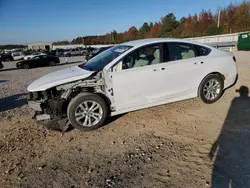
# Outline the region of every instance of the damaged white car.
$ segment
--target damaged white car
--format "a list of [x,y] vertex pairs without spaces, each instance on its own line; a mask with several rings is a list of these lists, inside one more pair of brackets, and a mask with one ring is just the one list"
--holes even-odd
[[176,39],[168,39],[149,39],[133,41],[121,44],[113,47],[103,52],[84,64],[70,68],[54,72],[44,76],[30,84],[27,88],[29,92],[28,103],[31,108],[35,111],[36,120],[59,125],[63,131],[63,126],[69,124],[78,129],[86,131],[95,129],[103,125],[108,116],[112,116],[128,112],[150,107],[197,97],[199,96],[205,103],[214,103],[220,98],[224,90],[236,83],[238,77],[235,57],[231,53],[208,46],[188,41]]

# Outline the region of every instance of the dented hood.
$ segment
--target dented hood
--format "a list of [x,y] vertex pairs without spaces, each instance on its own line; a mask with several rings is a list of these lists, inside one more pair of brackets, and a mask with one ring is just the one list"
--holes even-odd
[[30,92],[40,91],[44,91],[50,88],[63,84],[79,80],[89,77],[90,75],[94,73],[94,71],[91,71],[83,69],[77,66],[72,67],[68,68],[65,69],[50,73],[36,80],[29,85],[27,89]]

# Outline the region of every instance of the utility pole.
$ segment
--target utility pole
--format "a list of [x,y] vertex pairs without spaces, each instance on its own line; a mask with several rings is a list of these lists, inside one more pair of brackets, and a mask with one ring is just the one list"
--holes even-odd
[[220,21],[221,11],[220,9],[218,15],[217,28],[221,27],[220,26]]

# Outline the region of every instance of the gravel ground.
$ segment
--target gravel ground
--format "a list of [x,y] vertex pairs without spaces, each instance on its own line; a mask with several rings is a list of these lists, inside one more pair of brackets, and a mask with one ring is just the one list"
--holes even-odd
[[[31,69],[16,69],[16,62],[3,62],[4,68],[0,70],[0,88],[1,86],[0,95],[0,117],[5,117],[6,114],[11,115],[11,113],[17,115],[21,115],[29,111],[26,105],[25,106],[26,100],[27,86],[36,79],[46,74],[54,71],[81,64],[85,59],[84,57],[80,56],[76,56],[74,57],[69,57],[65,58],[65,57],[60,58],[60,62],[57,66],[51,67],[43,67]],[[22,107],[18,109],[12,109],[16,107]]]
[[245,188],[250,187],[250,152],[249,148],[250,142],[250,97],[240,97],[236,90],[243,86],[250,87],[250,52],[235,52],[239,71],[239,82],[233,87],[226,91],[221,99],[215,104],[207,105],[196,99],[189,100],[151,108],[130,113],[110,119],[107,125],[97,130],[90,132],[82,132],[75,130],[65,133],[45,129],[32,120],[28,113],[23,95],[26,91],[27,85],[37,78],[49,72],[67,67],[74,64],[65,64],[54,67],[40,68],[28,70],[13,70],[8,68],[0,72],[0,109],[1,113],[0,130],[0,187],[116,187],[138,187],[201,188],[205,187],[220,188]]

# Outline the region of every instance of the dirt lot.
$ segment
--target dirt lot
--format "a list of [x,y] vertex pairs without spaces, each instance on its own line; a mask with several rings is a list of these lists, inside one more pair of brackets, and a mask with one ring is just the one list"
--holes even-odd
[[110,123],[98,130],[91,132],[82,132],[75,130],[65,133],[50,130],[38,125],[30,118],[24,99],[27,85],[34,79],[46,73],[72,65],[66,64],[57,67],[26,70],[9,70],[0,72],[0,130],[0,187],[28,187],[32,188],[39,187],[127,187],[141,187],[198,188],[206,187],[219,188],[246,188],[250,187],[250,126],[250,102],[249,97],[241,97],[234,91],[242,86],[250,87],[250,52],[235,52],[240,76],[237,85],[225,92],[223,96],[217,103],[210,105],[203,104],[199,99],[195,99],[171,104],[148,109],[126,114],[122,116],[110,119]]

